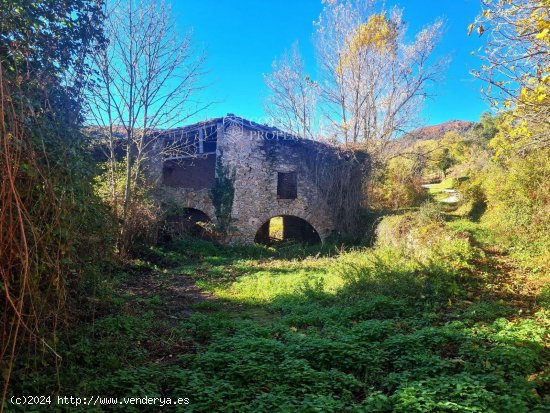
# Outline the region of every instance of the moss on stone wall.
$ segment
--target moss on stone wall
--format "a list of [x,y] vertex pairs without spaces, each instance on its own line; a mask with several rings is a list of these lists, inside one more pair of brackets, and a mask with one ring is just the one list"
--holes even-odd
[[218,157],[216,168],[216,176],[214,184],[210,191],[210,196],[215,209],[217,221],[217,230],[224,235],[226,234],[229,228],[235,191],[235,171],[223,166],[221,159]]

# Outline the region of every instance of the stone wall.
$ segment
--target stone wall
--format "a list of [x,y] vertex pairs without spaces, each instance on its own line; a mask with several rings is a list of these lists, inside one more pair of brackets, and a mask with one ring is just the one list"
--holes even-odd
[[[194,191],[187,189],[167,186],[162,184],[162,161],[157,146],[150,158],[150,178],[156,185],[156,195],[162,202],[175,204],[179,206],[198,209],[206,213],[214,223],[228,222],[225,232],[225,242],[230,243],[252,244],[260,226],[273,217],[283,215],[295,216],[308,222],[313,226],[323,242],[330,234],[342,230],[334,219],[337,215],[328,204],[315,179],[315,174],[304,161],[304,156],[315,156],[303,150],[304,141],[292,139],[268,139],[258,130],[232,125],[224,127],[222,123],[218,121],[218,140],[216,152],[217,163],[215,188]],[[297,172],[297,199],[279,199],[277,195],[278,172]],[[232,204],[224,209],[217,205],[220,191],[232,191]],[[230,216],[220,216],[221,209]]]
[[[220,143],[222,163],[235,170],[235,192],[232,213],[231,227],[228,236],[229,242],[252,243],[259,228],[272,217],[283,215],[292,215],[303,219],[311,224],[323,240],[334,230],[335,226],[325,201],[321,197],[317,187],[306,179],[306,175],[301,160],[296,152],[292,150],[292,146],[280,141],[266,140],[256,131],[243,129],[240,134],[229,133],[227,139]],[[277,190],[278,172],[297,172],[298,193],[296,199],[278,199]]]

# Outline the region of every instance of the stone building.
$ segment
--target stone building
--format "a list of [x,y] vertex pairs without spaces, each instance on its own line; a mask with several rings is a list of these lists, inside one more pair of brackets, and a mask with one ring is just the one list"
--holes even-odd
[[310,243],[322,242],[332,235],[351,236],[357,228],[356,221],[358,213],[365,156],[359,161],[356,153],[341,150],[327,144],[295,137],[276,128],[258,124],[230,114],[226,117],[213,119],[176,129],[160,132],[148,157],[148,174],[155,187],[155,194],[167,211],[168,220],[193,228],[198,222],[211,222],[222,242],[248,244],[255,242],[269,243],[272,238],[298,240]]

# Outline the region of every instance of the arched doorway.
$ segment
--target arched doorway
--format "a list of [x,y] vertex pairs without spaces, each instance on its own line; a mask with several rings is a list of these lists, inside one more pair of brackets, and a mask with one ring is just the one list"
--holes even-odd
[[270,245],[285,241],[291,241],[309,244],[317,244],[321,243],[321,238],[313,226],[305,220],[296,216],[288,215],[280,215],[271,218],[262,225],[258,230],[255,237],[255,243]]
[[193,208],[184,208],[176,214],[168,215],[166,218],[166,224],[165,226],[168,238],[172,239],[180,236],[187,235],[207,239],[211,238],[210,224],[211,220],[207,214],[200,210]]

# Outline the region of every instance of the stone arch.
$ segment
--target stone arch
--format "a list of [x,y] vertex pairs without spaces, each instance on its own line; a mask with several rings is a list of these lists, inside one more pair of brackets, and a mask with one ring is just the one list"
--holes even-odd
[[[271,244],[277,241],[283,241],[292,240],[310,244],[317,244],[322,243],[322,237],[312,224],[305,219],[294,215],[284,214],[280,214],[272,217],[266,220],[258,229],[255,235],[254,240],[255,243],[266,244]],[[276,228],[279,233],[275,238],[273,235],[273,231],[270,232],[270,228],[276,219],[280,219],[281,228]]]
[[200,209],[190,207],[186,207],[179,210],[177,214],[168,215],[166,218],[166,223],[167,231],[170,237],[179,236],[186,234],[200,238],[210,238],[211,236],[208,225],[213,222],[209,215]]

